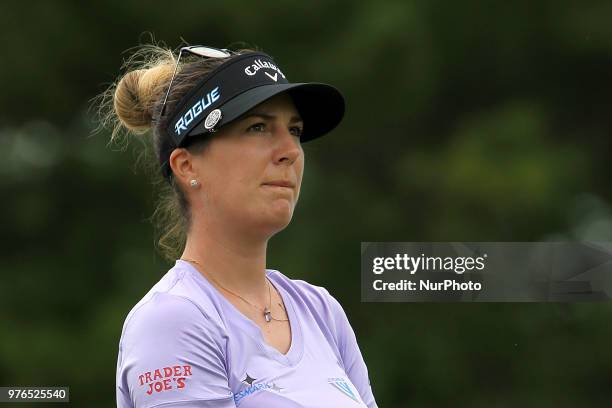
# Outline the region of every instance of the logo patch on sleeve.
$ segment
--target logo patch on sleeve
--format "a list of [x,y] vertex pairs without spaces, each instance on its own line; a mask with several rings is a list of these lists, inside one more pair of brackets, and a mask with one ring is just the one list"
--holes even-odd
[[190,365],[175,365],[160,368],[150,371],[148,371],[138,376],[139,384],[142,387],[146,387],[146,392],[148,395],[174,389],[181,389],[185,387],[186,383],[186,379],[192,375],[192,369]]

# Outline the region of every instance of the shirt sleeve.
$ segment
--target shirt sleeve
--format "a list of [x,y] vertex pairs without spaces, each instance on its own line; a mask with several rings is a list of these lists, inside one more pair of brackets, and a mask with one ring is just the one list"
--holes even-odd
[[117,402],[118,408],[188,407],[193,408],[203,407],[212,408],[235,408],[233,396],[228,384],[226,361],[224,353],[224,337],[214,327],[206,315],[189,299],[179,296],[163,293],[157,293],[135,311],[126,323],[120,342],[117,370]]
[[340,303],[324,289],[327,293],[334,320],[336,339],[346,374],[356,388],[365,404],[370,408],[378,408],[377,404],[374,398],[370,382],[367,368],[357,343],[356,336]]

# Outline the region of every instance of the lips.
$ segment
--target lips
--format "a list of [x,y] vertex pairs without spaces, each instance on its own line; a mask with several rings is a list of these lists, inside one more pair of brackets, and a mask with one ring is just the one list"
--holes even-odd
[[295,187],[294,183],[291,182],[287,180],[274,180],[276,181],[272,181],[264,183],[263,185],[277,186],[280,187],[294,188]]

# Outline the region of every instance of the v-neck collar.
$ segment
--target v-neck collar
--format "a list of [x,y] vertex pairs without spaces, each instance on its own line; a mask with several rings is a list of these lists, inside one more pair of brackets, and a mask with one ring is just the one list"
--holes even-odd
[[303,346],[302,329],[296,315],[296,311],[291,297],[285,290],[276,280],[277,277],[273,270],[266,269],[266,275],[271,283],[277,290],[286,308],[289,320],[291,335],[291,344],[289,349],[285,355],[267,343],[259,326],[253,321],[237,309],[230,301],[226,299],[212,283],[197,269],[190,262],[179,259],[175,261],[184,265],[187,271],[194,275],[197,281],[201,283],[207,288],[209,293],[220,301],[224,310],[231,316],[229,320],[243,329],[253,338],[262,351],[266,353],[269,357],[287,366],[293,366],[299,362],[303,353]]

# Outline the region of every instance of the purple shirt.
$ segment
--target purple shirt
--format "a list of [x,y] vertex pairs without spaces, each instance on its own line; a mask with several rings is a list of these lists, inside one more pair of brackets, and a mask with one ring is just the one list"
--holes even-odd
[[265,273],[283,298],[291,325],[291,347],[285,355],[266,343],[259,327],[240,312],[211,285],[189,262],[177,260],[175,264],[132,309],[125,320],[119,346],[116,382],[117,408],[183,407],[240,408],[315,408],[331,407],[338,408],[377,407],[369,382],[368,373],[353,331],[341,306],[325,289],[300,280],[291,280],[278,271],[268,269]]

